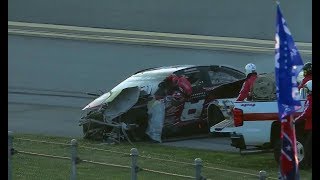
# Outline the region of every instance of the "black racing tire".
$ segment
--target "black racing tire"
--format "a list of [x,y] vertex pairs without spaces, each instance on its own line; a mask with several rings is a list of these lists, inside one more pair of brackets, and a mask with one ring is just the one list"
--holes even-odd
[[88,131],[90,127],[90,123],[87,123],[82,125],[83,137],[85,139],[89,139]]
[[93,135],[88,132],[92,127],[91,124],[92,126],[92,123],[87,123],[82,125],[83,137],[85,139],[92,139],[93,137],[91,136]]
[[136,142],[143,141],[147,139],[147,135],[145,134],[146,126],[142,126],[142,127],[135,128],[130,130],[127,132],[129,139]]
[[[83,138],[89,140],[102,140],[103,138],[103,130],[102,128],[98,128],[99,124],[88,122],[90,123],[87,123],[82,125],[83,127]],[[95,130],[97,131],[91,132],[88,131],[93,129],[97,129]]]

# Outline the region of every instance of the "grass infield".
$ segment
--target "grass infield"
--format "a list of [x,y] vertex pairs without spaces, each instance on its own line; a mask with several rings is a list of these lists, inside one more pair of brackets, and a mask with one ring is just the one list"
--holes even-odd
[[[279,169],[271,153],[244,155],[237,153],[220,152],[187,148],[173,147],[166,146],[159,144],[143,142],[137,142],[132,145],[126,142],[115,145],[110,145],[99,142],[90,141],[79,138],[77,150],[78,156],[82,161],[77,165],[77,179],[100,180],[98,179],[123,180],[131,179],[130,167],[131,163],[130,151],[133,147],[138,149],[139,154],[138,161],[138,166],[143,169],[138,172],[138,179],[151,179],[155,180],[170,179],[194,179],[195,173],[195,169],[194,162],[195,158],[202,158],[202,176],[208,179],[220,179],[224,180],[235,179],[259,179],[259,171],[264,169],[267,173],[268,179],[277,179]],[[12,168],[13,179],[33,179],[43,179],[70,179],[71,173],[71,147],[70,143],[72,138],[25,134],[14,134],[13,147],[17,151],[12,157]],[[300,169],[300,179],[312,179],[312,169],[304,170]]]

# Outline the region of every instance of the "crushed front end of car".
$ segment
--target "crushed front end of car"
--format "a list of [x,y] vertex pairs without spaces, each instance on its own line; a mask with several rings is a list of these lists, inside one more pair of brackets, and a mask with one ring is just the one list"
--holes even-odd
[[130,87],[106,93],[101,96],[93,101],[81,110],[85,111],[85,115],[81,119],[78,124],[83,127],[83,132],[84,138],[88,139],[97,140],[101,140],[114,143],[118,143],[122,140],[127,140],[131,143],[131,140],[138,140],[144,138],[145,134],[144,132],[146,128],[148,120],[147,107],[148,101],[152,98],[148,92],[143,89],[139,87],[135,86],[136,87]]

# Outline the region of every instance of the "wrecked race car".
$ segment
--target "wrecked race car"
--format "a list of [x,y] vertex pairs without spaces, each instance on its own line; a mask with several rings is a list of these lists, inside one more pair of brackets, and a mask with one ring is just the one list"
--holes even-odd
[[209,108],[218,108],[215,106],[209,106],[219,99],[236,98],[245,79],[244,73],[232,67],[215,65],[206,66],[186,65],[178,65],[176,66],[160,67],[147,69],[137,72],[119,84],[110,91],[97,98],[82,109],[85,115],[79,120],[79,125],[83,127],[84,138],[98,140],[109,140],[116,142],[126,139],[131,142],[132,141],[151,140],[146,132],[151,114],[150,107],[155,100],[155,96],[161,96],[164,90],[163,81],[172,74],[180,76],[183,75],[188,79],[192,86],[192,94],[184,102],[175,101],[171,98],[166,97],[167,101],[165,108],[159,110],[164,112],[164,121],[161,127],[162,128],[161,139],[166,140],[171,138],[191,136],[210,133],[209,128],[225,119],[221,111],[214,111]]

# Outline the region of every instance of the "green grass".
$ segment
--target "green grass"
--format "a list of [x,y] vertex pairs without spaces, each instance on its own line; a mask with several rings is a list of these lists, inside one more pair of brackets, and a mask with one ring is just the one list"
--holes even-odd
[[[186,178],[147,171],[152,170],[188,176],[195,176],[194,159],[200,157],[203,161],[202,175],[209,179],[258,179],[258,171],[263,170],[267,171],[269,179],[277,179],[278,168],[272,153],[248,155],[241,155],[237,153],[218,152],[206,150],[198,150],[187,148],[170,147],[157,144],[142,142],[133,144],[139,150],[138,166],[145,170],[138,172],[138,179],[153,179],[157,180],[166,179],[189,179]],[[12,156],[13,164],[13,179],[70,179],[71,169],[71,159],[62,159],[26,154],[21,151],[67,157],[71,157],[70,140],[72,139],[63,137],[54,137],[24,134],[14,134],[14,149],[19,152]],[[133,146],[128,143],[123,143],[116,145],[109,145],[98,142],[94,142],[81,139],[78,139],[78,155],[80,159],[85,160],[102,163],[119,165],[125,167],[118,167],[82,162],[77,165],[77,173],[78,179],[130,179],[130,162],[131,164],[130,150]],[[312,170],[300,170],[301,179],[311,179],[312,174]],[[31,142],[27,139],[36,140]],[[54,143],[63,143],[61,144],[52,144]]]

